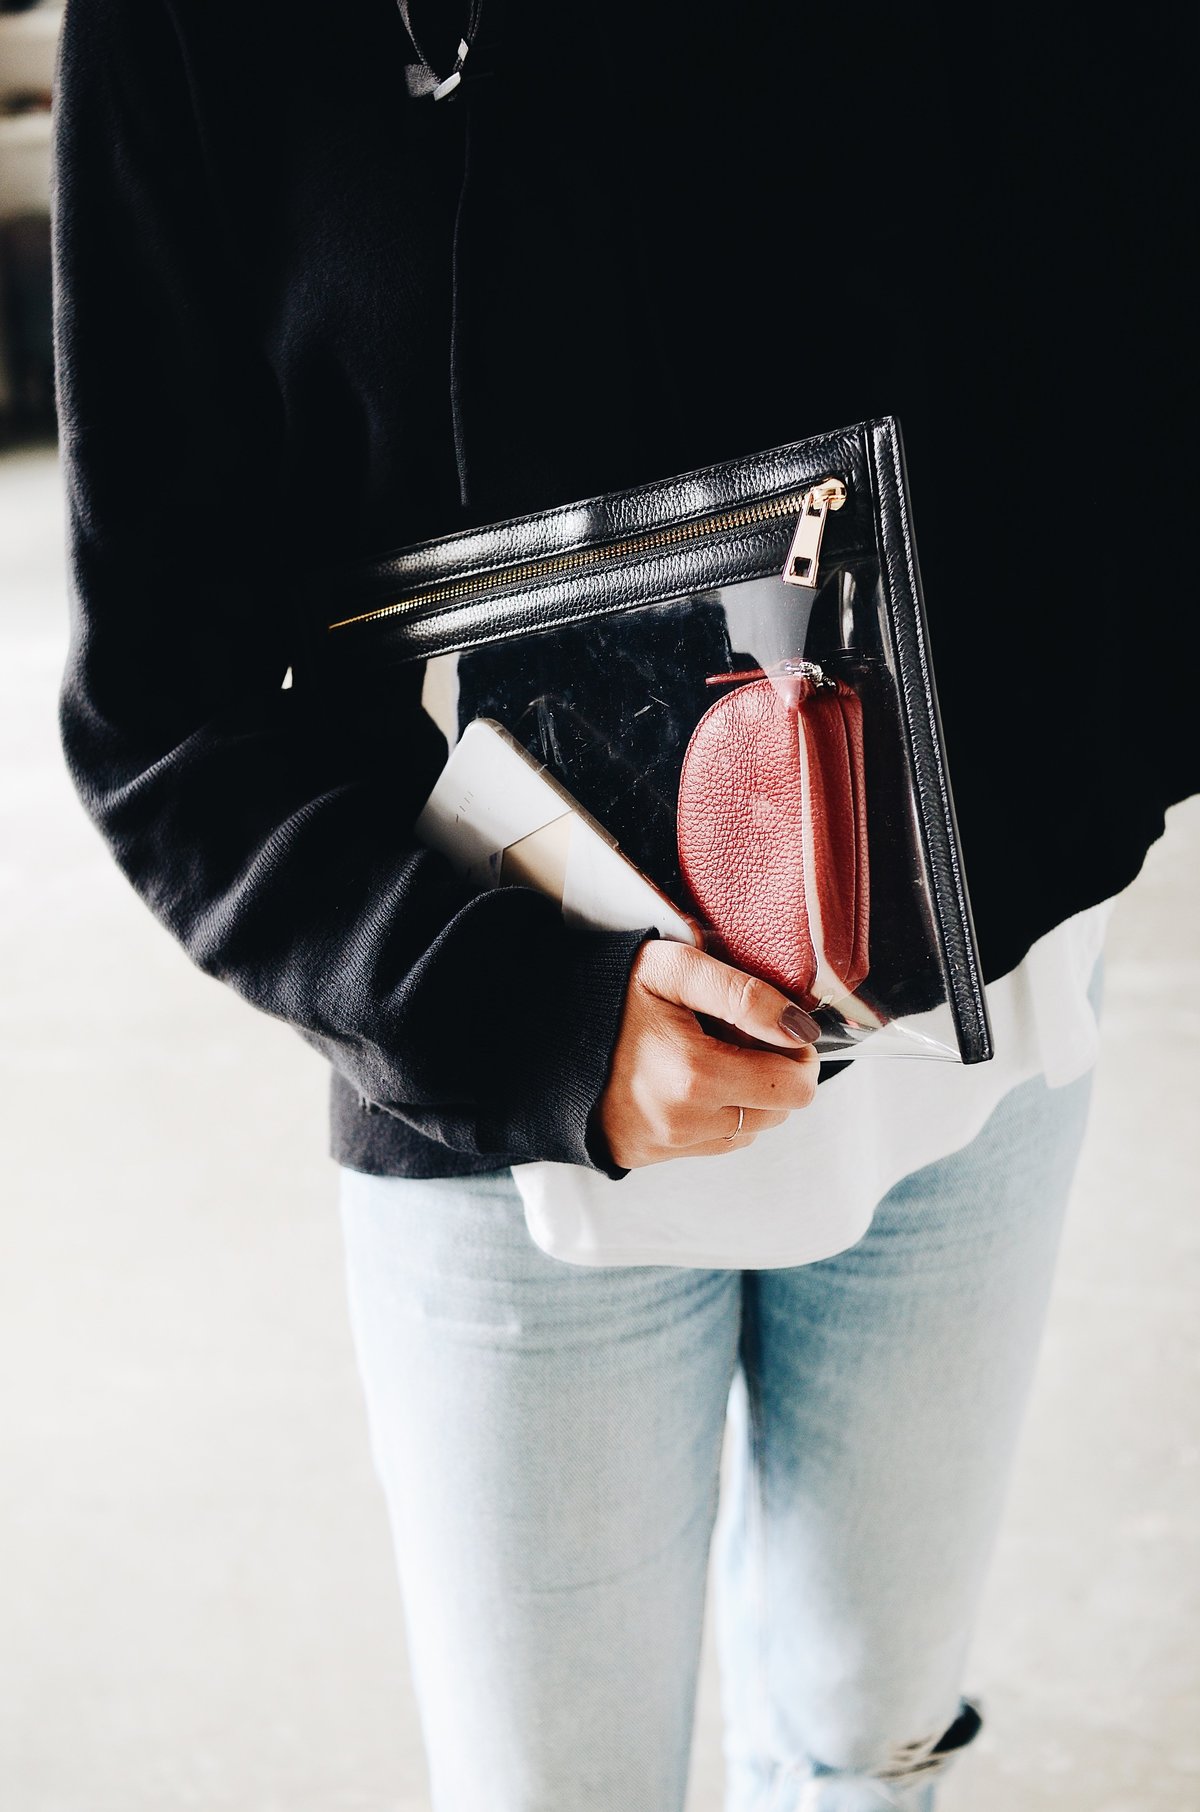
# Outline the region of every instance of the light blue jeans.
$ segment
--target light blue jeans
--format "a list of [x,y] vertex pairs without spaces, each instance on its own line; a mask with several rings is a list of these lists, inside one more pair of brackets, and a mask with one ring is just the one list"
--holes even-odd
[[352,1318],[375,1458],[390,1510],[435,1812],[680,1812],[684,1806],[709,1553],[727,1412],[731,1461],[717,1534],[715,1570],[730,1812],[928,1812],[945,1758],[936,1745],[968,1741],[977,1721],[960,1697],[964,1661],[1033,1366],[1089,1092],[1089,1079],[1052,1091],[1038,1078],[1012,1091],[969,1147],[906,1178],[883,1199],[867,1237],[844,1254],[803,1268],[742,1272],[659,1267],[581,1269],[547,1257],[530,1240],[510,1172],[448,1181],[381,1179],[342,1170],[341,1197]]

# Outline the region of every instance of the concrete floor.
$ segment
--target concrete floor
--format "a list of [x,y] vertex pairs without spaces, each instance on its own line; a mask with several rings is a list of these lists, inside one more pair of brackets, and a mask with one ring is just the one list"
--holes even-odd
[[[422,1812],[423,1766],[381,1501],[372,1476],[342,1297],[333,1168],[325,1153],[325,1069],[301,1041],[198,974],[135,899],[82,814],[60,764],[52,709],[64,648],[59,499],[52,452],[0,458],[4,1020],[0,1098],[5,1145],[0,1327],[0,1806],[33,1812]],[[1195,1812],[1200,1806],[1197,1343],[1197,1088],[1200,1083],[1200,800],[1178,810],[1111,930],[1104,1056],[1036,1393],[969,1681],[986,1704],[988,1730],[944,1794],[945,1812]],[[706,1651],[690,1812],[720,1809],[719,1719],[710,1651]]]

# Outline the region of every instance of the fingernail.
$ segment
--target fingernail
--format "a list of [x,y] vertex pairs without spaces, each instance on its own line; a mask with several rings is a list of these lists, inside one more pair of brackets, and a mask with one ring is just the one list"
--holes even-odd
[[816,1020],[807,1013],[793,1005],[788,1005],[780,1015],[779,1024],[784,1031],[798,1042],[815,1043],[821,1035],[821,1028]]

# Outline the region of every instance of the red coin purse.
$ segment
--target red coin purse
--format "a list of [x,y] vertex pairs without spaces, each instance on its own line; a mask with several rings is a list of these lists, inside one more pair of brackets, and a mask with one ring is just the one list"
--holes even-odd
[[809,1008],[834,1004],[852,995],[868,973],[869,879],[861,702],[852,688],[808,663],[794,663],[773,674],[745,673],[714,676],[708,684],[735,686],[699,720],[686,751],[679,783],[677,838],[681,871],[700,916],[732,963],[775,984]]

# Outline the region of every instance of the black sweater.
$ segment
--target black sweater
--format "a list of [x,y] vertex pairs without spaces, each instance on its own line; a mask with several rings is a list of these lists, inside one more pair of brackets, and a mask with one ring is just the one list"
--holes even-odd
[[[59,414],[69,507],[73,624],[60,711],[65,752],[81,796],[131,882],[201,967],[295,1028],[333,1064],[333,1153],[378,1173],[455,1174],[537,1157],[609,1166],[595,1123],[638,936],[569,933],[550,904],[520,888],[465,899],[443,862],[413,843],[410,826],[445,754],[411,677],[382,710],[329,702],[311,682],[320,642],[301,599],[320,568],[442,532],[673,473],[890,411],[904,423],[950,757],[986,975],[1004,974],[1044,930],[1131,879],[1169,804],[1200,785],[1182,679],[1183,569],[1170,550],[1186,498],[1170,433],[1184,312],[1170,285],[1176,157],[1167,46],[1150,82],[1128,40],[1083,48],[1042,19],[1035,56],[1001,8],[961,45],[957,9],[843,9],[851,18],[791,8],[486,4],[478,56],[453,101],[409,98],[403,74],[415,55],[394,0],[70,0],[57,76],[54,229]],[[431,6],[421,45],[448,68],[459,27],[455,7]]]

